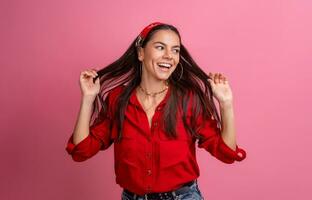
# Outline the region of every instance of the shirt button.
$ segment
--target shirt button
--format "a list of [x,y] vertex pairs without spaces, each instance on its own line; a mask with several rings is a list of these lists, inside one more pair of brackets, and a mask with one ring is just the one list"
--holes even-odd
[[149,170],[147,170],[147,174],[149,177],[152,173],[152,172],[149,168]]
[[150,160],[151,156],[151,153],[147,153],[146,155],[148,159],[149,158]]
[[154,127],[157,127],[158,125],[158,123],[156,122],[154,122]]

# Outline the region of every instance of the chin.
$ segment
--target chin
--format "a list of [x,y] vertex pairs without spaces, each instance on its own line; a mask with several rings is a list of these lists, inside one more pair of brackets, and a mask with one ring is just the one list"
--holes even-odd
[[161,81],[164,81],[168,80],[171,74],[167,74],[169,75],[165,74],[167,75],[162,74],[164,75],[156,75],[156,78]]
[[170,73],[157,73],[156,72],[155,77],[159,80],[165,81],[169,79],[172,74],[172,72]]
[[162,81],[167,81],[169,77],[168,78],[166,77],[167,78],[161,77],[157,77],[157,80]]

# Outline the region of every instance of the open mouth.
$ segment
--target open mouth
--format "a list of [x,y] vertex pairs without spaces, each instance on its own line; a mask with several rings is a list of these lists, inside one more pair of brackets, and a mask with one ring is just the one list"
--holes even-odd
[[168,69],[172,67],[172,64],[166,63],[158,63],[157,65],[162,68],[164,68]]

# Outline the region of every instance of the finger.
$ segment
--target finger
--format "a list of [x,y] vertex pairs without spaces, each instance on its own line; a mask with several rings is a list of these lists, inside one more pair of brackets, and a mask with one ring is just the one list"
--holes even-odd
[[80,74],[83,76],[87,76],[88,77],[93,75],[90,71],[86,70],[85,70]]
[[223,82],[222,78],[222,74],[220,73],[217,74],[217,79],[218,83],[222,83]]
[[215,84],[218,84],[219,82],[219,75],[220,74],[216,73],[215,72],[214,79]]
[[92,78],[96,77],[96,75],[93,71],[88,69],[89,70],[85,70],[85,74],[87,74],[89,76],[94,77]]
[[95,73],[97,79],[99,76],[99,75],[95,70],[94,74]]
[[214,83],[215,82],[211,79],[208,79],[209,82],[212,87],[213,87]]
[[223,79],[223,83],[226,84],[227,83],[227,79],[224,75]]
[[228,80],[226,76],[223,76],[223,82],[224,84],[228,83]]
[[100,83],[100,80],[98,76],[95,80],[95,83],[98,84]]
[[92,73],[86,70],[82,72],[80,77],[82,78],[86,78],[87,79],[94,76]]
[[81,70],[80,76],[82,77],[89,76],[89,72],[85,70],[83,70],[82,72]]
[[93,76],[94,77],[98,76],[97,75],[96,71],[92,69],[88,69],[88,73],[89,71]]
[[209,73],[208,78],[208,80],[213,80],[213,74],[211,73]]
[[219,78],[220,76],[220,83],[226,84],[225,83],[225,76],[222,74],[220,74]]
[[96,68],[92,68],[91,71],[97,76],[98,76],[97,69]]
[[214,76],[214,80],[215,84],[218,84],[218,73],[215,73]]
[[94,76],[93,78],[93,82],[96,83],[96,81],[98,81],[100,77],[96,74],[95,78]]

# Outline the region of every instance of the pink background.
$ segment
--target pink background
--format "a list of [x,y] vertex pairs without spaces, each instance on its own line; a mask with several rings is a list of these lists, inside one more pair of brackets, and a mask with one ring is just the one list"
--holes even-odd
[[162,21],[176,25],[181,33],[183,42],[198,63],[207,71],[224,73],[229,79],[234,95],[238,145],[247,151],[247,157],[244,161],[228,165],[217,160],[204,150],[198,149],[198,160],[201,170],[199,185],[206,199],[231,200],[236,199],[271,200],[312,199],[311,190],[312,169],[311,152],[311,114],[312,90],[311,86],[312,48],[312,1],[288,0],[247,0],[193,1],[147,1],[120,1],[78,1],[70,0],[39,1],[3,0],[0,5],[1,27],[1,116],[1,131],[0,200],[40,200],[91,199],[95,200],[112,199],[120,199],[121,188],[115,184],[113,165],[113,148],[99,153],[91,159],[81,163],[74,162],[65,150],[66,143],[73,129],[80,103],[79,74],[83,69],[94,67],[103,67],[118,58],[126,49],[144,26],[153,21]]

